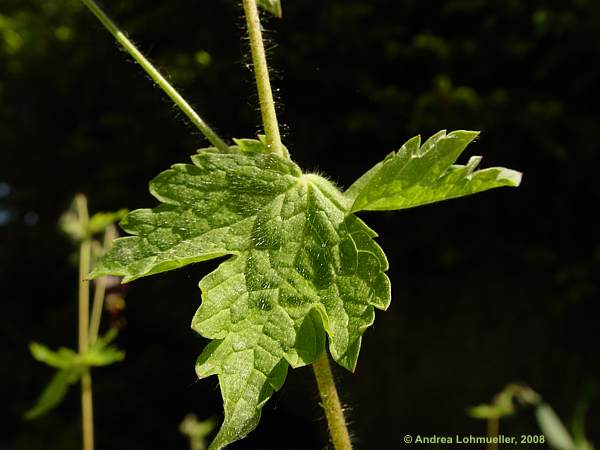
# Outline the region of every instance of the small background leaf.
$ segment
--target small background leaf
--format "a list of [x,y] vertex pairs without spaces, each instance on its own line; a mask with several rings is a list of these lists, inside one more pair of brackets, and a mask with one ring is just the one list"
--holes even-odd
[[258,6],[264,9],[272,14],[280,19],[282,16],[282,9],[280,0],[257,0]]
[[126,209],[121,209],[115,212],[99,212],[93,215],[90,219],[88,227],[91,234],[101,233],[110,225],[121,220],[127,213],[129,211]]
[[50,366],[61,369],[67,369],[72,367],[76,364],[77,354],[72,350],[64,347],[60,348],[58,352],[53,351],[40,343],[32,342],[29,347],[32,355],[35,359]]
[[77,382],[82,374],[82,369],[74,367],[70,369],[64,369],[57,371],[42,393],[38,400],[33,408],[27,411],[24,416],[26,420],[30,420],[38,417],[50,411],[60,404],[67,392],[69,386]]
[[179,428],[181,433],[188,437],[190,446],[190,450],[206,450],[206,438],[214,429],[216,425],[215,420],[211,418],[200,422],[194,414],[188,414],[181,423]]
[[551,447],[557,450],[577,450],[578,448],[564,425],[550,406],[546,403],[542,403],[536,408],[535,413],[536,417],[541,430]]

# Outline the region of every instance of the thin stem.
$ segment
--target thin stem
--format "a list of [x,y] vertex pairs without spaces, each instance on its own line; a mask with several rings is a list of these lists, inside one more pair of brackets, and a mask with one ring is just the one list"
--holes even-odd
[[98,279],[95,284],[94,296],[92,310],[91,321],[90,319],[89,338],[90,344],[93,344],[97,339],[99,331],[106,290],[107,279],[103,276]]
[[499,434],[499,418],[495,417],[496,418],[488,418],[487,423],[487,436],[491,439],[487,446],[487,450],[498,450],[499,447],[497,442],[491,442],[495,439],[492,438],[498,438]]
[[[96,341],[99,331],[105,297],[107,281],[107,277],[103,276],[96,281],[94,295],[89,333],[89,338],[91,345]],[[107,252],[111,246],[112,241],[117,237],[117,233],[113,224],[106,228],[104,235],[103,246],[104,252]]]
[[352,450],[352,447],[343,412],[336,388],[326,350],[324,351],[318,360],[313,363],[313,369],[320,394],[322,405],[325,412],[331,437],[335,450]]
[[93,412],[92,381],[89,369],[88,369],[82,374],[81,383],[82,395],[81,399],[82,403],[82,413],[83,435],[83,450],[94,450],[94,435]]
[[123,47],[173,101],[209,141],[222,152],[229,152],[228,147],[218,135],[214,132],[165,78],[161,74],[144,56],[97,4],[94,0],[81,0],[106,28]]
[[272,152],[281,156],[287,156],[282,144],[270,82],[268,69],[263,41],[262,37],[261,26],[256,0],[243,0],[243,4],[247,26],[258,93],[261,112],[267,143]]
[[[88,275],[90,270],[91,240],[90,236],[86,235],[80,245],[79,274],[79,324],[78,334],[79,354],[87,353],[89,346],[89,284]],[[92,395],[91,376],[88,368],[81,377],[82,432],[83,430],[83,450],[94,450],[93,410]],[[76,204],[80,223],[83,229],[87,231],[89,219],[86,196],[79,194],[76,197]]]

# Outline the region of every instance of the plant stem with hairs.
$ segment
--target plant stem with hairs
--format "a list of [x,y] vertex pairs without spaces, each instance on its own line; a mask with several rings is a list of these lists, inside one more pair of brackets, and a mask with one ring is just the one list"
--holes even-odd
[[[91,236],[86,235],[80,244],[79,275],[79,330],[78,349],[80,354],[84,354],[88,351],[89,345],[89,282],[88,275],[90,271],[91,243]],[[82,432],[83,434],[83,450],[94,450],[94,444],[93,407],[91,374],[89,368],[85,367],[81,379]],[[86,196],[79,194],[76,198],[76,203],[79,219],[83,229],[87,230],[89,219]]]
[[98,19],[113,36],[122,46],[146,72],[152,79],[173,101],[189,119],[210,142],[215,147],[224,152],[228,152],[228,146],[206,123],[189,104],[163,76],[148,60],[116,25],[104,12],[97,4],[94,0],[81,0],[85,5]]
[[270,81],[268,68],[262,36],[261,25],[256,0],[243,0],[243,4],[248,32],[256,82],[260,105],[260,107],[268,148],[277,155],[289,157],[284,149],[282,145],[275,107]]
[[344,415],[339,398],[334,381],[328,356],[325,350],[318,360],[313,363],[313,369],[319,390],[321,400],[321,404],[325,412],[331,439],[336,450],[351,450],[352,447]]

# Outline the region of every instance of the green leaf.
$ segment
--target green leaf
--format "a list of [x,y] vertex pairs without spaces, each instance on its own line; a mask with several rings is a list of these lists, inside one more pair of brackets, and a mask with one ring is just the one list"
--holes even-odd
[[36,418],[50,411],[60,404],[66,393],[70,385],[78,382],[82,372],[81,368],[73,367],[69,369],[64,369],[57,371],[42,393],[40,397],[33,408],[27,411],[24,416],[27,421]]
[[351,211],[370,210],[398,210],[463,196],[502,186],[519,186],[522,174],[513,170],[497,167],[480,170],[475,170],[481,160],[478,156],[471,157],[466,165],[453,165],[469,143],[478,136],[478,132],[468,131],[455,131],[448,134],[444,131],[440,131],[420,146],[420,136],[413,137],[403,145],[398,152],[392,153],[357,180],[344,194],[352,203]]
[[37,360],[55,368],[64,369],[72,368],[75,364],[78,356],[77,353],[70,349],[62,347],[56,352],[39,343],[31,342],[29,346],[31,354]]
[[86,235],[86,231],[81,224],[77,215],[73,210],[73,206],[71,209],[62,214],[59,220],[59,227],[62,232],[70,238],[73,242],[79,242],[84,239]]
[[257,0],[258,6],[264,9],[272,14],[280,19],[282,16],[282,11],[281,4],[280,0]]
[[514,408],[510,407],[510,409],[503,405],[487,404],[482,404],[468,409],[468,414],[472,417],[480,419],[498,419],[510,415],[514,414]]
[[30,351],[35,359],[48,365],[54,367],[61,369],[71,369],[77,367],[105,366],[124,359],[125,354],[115,347],[109,345],[115,338],[117,334],[117,329],[112,329],[103,336],[98,338],[90,347],[87,352],[80,354],[68,348],[62,347],[56,352],[53,351],[41,344],[34,342],[30,343]]
[[374,308],[386,309],[390,301],[390,284],[385,272],[388,267],[385,255],[373,239],[377,235],[351,212],[363,209],[398,209],[462,195],[502,185],[517,185],[521,174],[505,169],[490,169],[474,172],[478,159],[472,160],[465,166],[451,166],[478,133],[459,131],[447,135],[442,131],[421,146],[417,137],[363,175],[344,195],[329,180],[314,174],[304,174],[296,164],[269,152],[263,140],[236,139],[236,145],[221,153],[213,148],[205,149],[192,157],[193,164],[178,164],[157,176],[150,184],[150,191],[162,204],[155,208],[132,211],[120,223],[131,236],[115,240],[112,249],[96,266],[91,276],[114,275],[123,276],[125,282],[214,258],[230,256],[200,282],[202,302],[192,321],[192,329],[211,340],[198,359],[196,370],[199,379],[217,374],[224,403],[225,419],[210,449],[216,450],[242,437],[257,426],[263,404],[283,385],[289,366],[298,367],[314,362],[324,349],[327,339],[330,353],[336,362],[350,370],[355,369],[363,333],[374,322]]
[[517,403],[524,405],[534,405],[540,402],[540,398],[538,394],[526,385],[518,383],[512,383],[507,385],[497,394],[494,397],[491,404],[482,404],[468,409],[467,412],[472,417],[480,419],[499,419],[513,414],[517,411],[515,407]]
[[88,228],[90,234],[94,234],[102,232],[110,225],[120,220],[127,214],[128,210],[126,209],[121,209],[115,212],[99,212],[95,214],[91,217],[89,221]]
[[541,430],[545,437],[550,447],[551,447],[557,450],[577,450],[577,447],[571,436],[562,422],[551,407],[547,403],[542,403],[535,409],[535,415]]
[[117,329],[112,329],[103,336],[98,338],[90,347],[86,353],[80,354],[70,349],[63,347],[55,352],[43,345],[35,342],[30,343],[30,351],[35,359],[48,365],[59,369],[53,377],[42,393],[35,406],[25,414],[25,419],[33,419],[55,408],[63,399],[70,385],[77,382],[86,368],[94,366],[105,366],[124,359],[125,353],[110,345],[117,335]]
[[188,414],[181,423],[179,428],[180,432],[188,438],[190,446],[190,450],[206,450],[206,437],[212,432],[216,425],[215,420],[211,418],[200,422],[194,414]]
[[295,163],[267,152],[259,141],[239,140],[228,154],[205,150],[192,157],[193,165],[179,164],[162,173],[150,183],[150,192],[163,203],[155,209],[135,210],[123,219],[121,226],[134,236],[117,239],[109,254],[94,268],[93,277],[109,274],[124,276],[127,281],[225,255],[232,255],[201,281],[202,303],[192,321],[192,329],[212,340],[199,357],[196,370],[200,379],[217,374],[224,402],[225,420],[210,449],[218,449],[242,437],[255,428],[263,405],[284,382],[289,365],[299,367],[314,362],[324,349],[327,334],[331,354],[338,363],[350,370],[355,368],[363,332],[374,322],[374,308],[386,309],[390,301],[390,284],[384,272],[388,267],[385,255],[373,239],[377,235],[349,211],[350,203],[330,181],[313,174],[303,174]]
[[76,212],[75,202],[74,200],[69,209],[62,214],[59,220],[59,227],[67,236],[75,242],[79,242],[94,234],[104,232],[108,226],[122,219],[128,212],[126,209],[121,209],[115,212],[98,212],[90,218],[86,228],[82,223]]
[[116,337],[118,333],[117,328],[111,328],[104,336],[100,337],[92,344],[87,352],[80,356],[80,364],[87,366],[106,366],[121,361],[125,358],[125,353],[114,346],[109,345]]

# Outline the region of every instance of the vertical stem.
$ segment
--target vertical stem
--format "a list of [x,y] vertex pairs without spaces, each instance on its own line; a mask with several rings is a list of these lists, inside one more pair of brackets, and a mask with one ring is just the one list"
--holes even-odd
[[223,141],[202,119],[179,93],[145,57],[98,5],[94,0],[81,0],[85,5],[91,11],[122,46],[146,72],[152,79],[173,101],[209,141],[222,152],[228,152],[229,148]]
[[99,331],[100,324],[106,289],[106,284],[107,280],[105,276],[98,278],[95,284],[94,297],[93,301],[92,312],[89,330],[89,341],[91,345],[96,341]]
[[93,413],[93,407],[92,386],[91,375],[89,369],[86,369],[82,376],[81,381],[82,395],[81,399],[82,403],[82,414],[83,436],[83,450],[94,450],[94,436]]
[[[87,352],[89,345],[89,283],[88,276],[90,269],[91,237],[86,234],[80,245],[79,278],[79,326],[78,333],[79,337],[78,341],[79,345],[78,349],[80,354]],[[86,369],[81,378],[82,431],[83,433],[83,450],[93,450],[94,446],[93,415],[93,411],[91,377],[89,369]],[[89,219],[86,196],[79,194],[76,197],[76,204],[80,223],[83,229],[87,231]]]
[[[499,435],[499,418],[495,417],[493,418],[489,418],[487,422],[487,436],[490,438],[497,438]],[[498,443],[490,442],[487,446],[487,450],[498,450]]]
[[256,0],[242,0],[245,14],[248,32],[257,87],[262,118],[264,126],[267,144],[273,153],[282,156],[286,156],[282,144],[270,82],[268,69],[263,41],[262,37],[261,26]]
[[350,439],[343,412],[336,388],[326,350],[325,350],[317,361],[312,364],[321,398],[322,406],[325,412],[331,437],[335,450],[352,450]]
[[[89,332],[89,339],[91,345],[96,341],[99,331],[105,297],[107,281],[107,277],[103,276],[96,281],[94,293],[94,297]],[[103,252],[106,253],[110,248],[113,240],[118,236],[114,225],[110,225],[105,229],[103,244]]]

